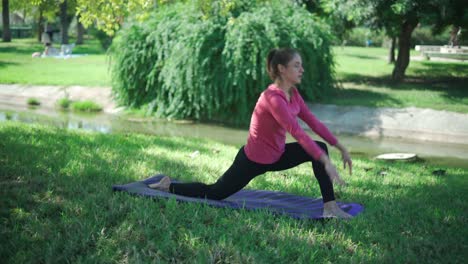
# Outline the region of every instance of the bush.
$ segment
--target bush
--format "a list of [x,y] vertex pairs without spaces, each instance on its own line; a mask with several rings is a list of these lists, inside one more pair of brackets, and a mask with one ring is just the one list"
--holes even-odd
[[69,98],[63,97],[65,98],[62,98],[58,100],[57,101],[57,106],[58,106],[63,109],[68,109],[70,106],[72,102]]
[[97,112],[102,111],[102,107],[98,104],[92,101],[86,100],[84,101],[80,101],[72,102],[71,105],[72,110],[82,112]]
[[413,47],[416,45],[447,45],[450,39],[450,28],[448,28],[441,33],[442,34],[434,35],[432,32],[431,27],[425,26],[418,26],[413,32],[411,38],[411,43]]
[[303,57],[304,67],[308,74],[304,74],[302,92],[305,98],[311,100],[325,95],[334,84],[333,71],[333,60],[330,49],[330,37],[328,27],[305,9],[284,1],[277,1],[272,4],[239,4],[245,1],[239,1],[228,15],[220,15],[220,11],[212,15],[204,14],[197,6],[190,3],[180,3],[158,8],[146,22],[141,24],[133,23],[122,30],[115,39],[110,51],[113,58],[112,83],[114,93],[120,102],[131,107],[137,107],[148,104],[148,109],[161,117],[184,118],[203,120],[221,120],[225,122],[237,124],[247,124],[258,96],[270,82],[265,69],[265,58],[270,49],[276,47],[290,47],[297,48]]
[[112,37],[107,35],[105,32],[94,27],[92,27],[88,29],[88,33],[98,40],[101,46],[104,50],[106,50],[111,46],[113,39]]
[[35,98],[28,98],[27,100],[27,104],[31,106],[39,106],[41,104],[39,100]]
[[[372,30],[368,28],[360,27],[356,27],[358,28],[354,28],[347,33],[345,38],[345,42],[347,46],[359,46],[363,47],[366,46],[366,41],[369,40],[372,42],[369,46],[381,47],[384,43],[386,38],[384,33],[380,31]],[[340,45],[342,43],[335,43]]]

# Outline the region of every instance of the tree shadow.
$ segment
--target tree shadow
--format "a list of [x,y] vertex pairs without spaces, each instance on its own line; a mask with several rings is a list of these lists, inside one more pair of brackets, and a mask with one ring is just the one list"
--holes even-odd
[[[440,179],[440,184],[432,184],[428,181],[424,184],[415,182],[409,185],[402,180],[397,180],[391,183],[381,184],[386,181],[382,178],[375,181],[366,180],[365,189],[351,195],[348,199],[362,203],[366,206],[364,213],[355,220],[352,229],[356,228],[356,232],[348,232],[347,235],[350,239],[371,247],[377,246],[381,248],[381,256],[385,262],[424,262],[438,260],[442,261],[447,257],[462,258],[460,254],[464,251],[464,246],[459,241],[464,239],[458,227],[463,225],[466,220],[464,213],[465,209],[463,205],[463,188],[449,188],[462,185],[461,175],[448,175]],[[405,256],[395,256],[394,251],[403,250],[409,253]],[[428,167],[428,175],[423,174],[418,177],[433,177]],[[455,204],[447,207],[448,202],[453,200]],[[460,178],[455,185],[453,182],[456,177]],[[365,236],[358,230],[365,231]],[[377,175],[374,177],[385,178]],[[410,177],[415,175],[406,175]]]
[[385,94],[376,92],[373,91],[347,87],[347,89],[339,88],[333,92],[333,97],[329,99],[325,99],[320,101],[322,103],[332,103],[338,105],[353,105],[357,106],[362,105],[362,101],[365,101],[366,105],[372,107],[379,107],[383,101],[391,105],[401,103],[401,101]]
[[6,46],[4,47],[0,46],[0,53],[13,53],[25,55],[26,54],[30,55],[35,52],[41,52],[44,50],[44,46],[40,45],[33,45],[35,46],[24,47]]
[[355,57],[355,58],[371,60],[380,59],[379,56],[364,55],[360,54],[359,54],[348,53],[343,56],[350,57]]
[[[96,242],[92,235],[99,233],[103,225],[110,230],[126,221],[126,216],[133,213],[131,204],[122,205],[130,198],[122,195],[113,195],[111,185],[126,183],[150,176],[139,170],[137,165],[133,170],[125,167],[146,162],[150,168],[172,167],[177,175],[190,175],[192,168],[176,159],[141,151],[151,144],[163,149],[177,151],[184,148],[191,148],[194,144],[186,144],[182,142],[175,144],[168,139],[160,139],[149,140],[142,138],[128,138],[124,135],[113,136],[98,134],[85,137],[76,133],[54,133],[58,130],[49,131],[32,129],[25,133],[16,133],[14,128],[3,128],[0,132],[0,201],[2,205],[0,212],[0,218],[5,219],[1,232],[10,246],[1,252],[3,259],[15,258],[15,254],[23,254],[22,259],[33,259],[38,262],[47,262],[52,256],[43,252],[55,255],[54,260],[61,262],[67,262],[94,248]],[[31,241],[26,234],[32,229],[35,234],[34,242],[36,246],[32,249],[28,246]],[[35,144],[29,144],[32,137]],[[57,241],[52,244],[46,241]],[[124,161],[121,156],[127,157]]]
[[[416,69],[412,71],[418,72],[425,71],[425,73],[418,74],[416,75],[412,73],[408,74],[404,81],[397,83],[391,80],[391,76],[375,77],[357,74],[345,74],[341,80],[343,82],[347,82],[356,84],[369,86],[377,89],[381,88],[404,91],[418,90],[419,91],[430,91],[441,92],[444,97],[453,100],[458,100],[468,97],[468,90],[466,84],[468,81],[468,77],[459,77],[439,75],[431,76],[434,71],[443,70],[443,68],[438,68],[438,70],[430,69]],[[381,96],[370,91],[364,91],[361,89],[357,91],[353,89],[343,89],[338,92],[344,96],[351,96],[359,94],[375,102],[377,102]],[[464,67],[459,68],[459,65],[454,65],[453,69],[457,68],[458,69],[467,72],[468,68]]]
[[[37,43],[32,43],[28,45],[16,46],[0,46],[0,53],[13,53],[17,54],[26,55],[26,54],[30,55],[35,52],[40,52],[44,51],[44,45]],[[103,55],[107,53],[97,44],[85,44],[83,45],[76,45],[73,49],[72,54],[82,54],[99,55]],[[59,50],[61,49],[61,44],[54,43],[52,46]]]
[[17,65],[21,64],[16,62],[2,61],[0,60],[0,68],[3,68],[16,65]]
[[[131,164],[150,162],[148,166],[156,168],[162,164],[172,164],[181,174],[188,175],[193,170],[187,164],[161,155],[143,152],[143,148],[152,145],[172,151],[194,147],[193,143],[175,142],[167,138],[128,137],[124,135],[87,135],[30,129],[25,133],[17,133],[14,128],[3,128],[0,132],[0,177],[1,181],[0,198],[2,206],[0,216],[4,220],[1,232],[7,243],[2,259],[13,259],[15,254],[21,254],[21,260],[70,262],[86,255],[100,256],[104,260],[115,259],[107,255],[99,255],[99,251],[105,249],[110,250],[108,254],[126,254],[130,244],[142,250],[151,250],[151,239],[167,243],[172,239],[183,239],[183,235],[192,233],[215,241],[206,243],[212,248],[226,236],[240,243],[218,243],[220,250],[234,248],[224,255],[229,258],[237,252],[247,255],[256,251],[255,255],[259,260],[281,258],[273,251],[285,252],[300,257],[312,257],[316,253],[319,259],[340,259],[336,252],[348,252],[351,258],[355,254],[365,262],[418,262],[421,258],[425,262],[441,260],[448,255],[461,259],[464,246],[463,232],[458,232],[466,223],[465,193],[462,188],[450,188],[454,186],[464,186],[461,173],[448,175],[432,184],[428,181],[406,183],[402,180],[387,181],[376,172],[381,168],[373,168],[374,177],[368,177],[361,183],[357,179],[350,187],[358,189],[348,193],[346,200],[363,203],[366,209],[360,216],[348,222],[331,221],[323,224],[317,221],[297,220],[260,213],[227,209],[205,209],[201,206],[194,207],[193,214],[186,214],[192,206],[179,204],[175,209],[169,207],[170,202],[155,202],[131,197],[125,194],[113,194],[111,188],[112,184],[134,181],[143,176],[140,170],[122,170]],[[150,231],[144,217],[160,228],[161,233],[144,233]],[[384,177],[404,172],[401,166]],[[104,242],[116,239],[111,248],[105,248]],[[305,232],[314,231],[310,236],[297,236],[297,232]],[[129,230],[126,237],[120,237],[119,229]],[[445,208],[448,202],[460,204],[459,210],[456,206]],[[16,208],[23,208],[24,214],[12,214]],[[358,246],[357,250],[348,248],[350,242]],[[190,252],[185,258],[194,257],[196,252]],[[173,257],[172,252],[164,252],[165,256]],[[324,235],[315,241],[314,234]],[[172,212],[176,218],[166,217]],[[412,176],[398,174],[399,178]],[[265,182],[267,187],[274,183]],[[294,191],[295,187],[285,188]],[[408,254],[396,255],[403,252]]]
[[445,80],[447,81],[459,79],[468,79],[468,63],[443,63],[425,62],[421,62],[423,68],[419,67],[415,68],[410,68],[410,71],[417,76],[421,76],[421,78],[429,80],[438,79],[440,80],[438,81]]

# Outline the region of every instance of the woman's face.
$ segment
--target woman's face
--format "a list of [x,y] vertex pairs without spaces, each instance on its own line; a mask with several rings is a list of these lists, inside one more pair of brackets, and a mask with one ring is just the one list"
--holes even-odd
[[286,66],[280,65],[279,66],[280,73],[282,80],[288,82],[292,84],[299,84],[301,81],[302,75],[304,71],[301,58],[298,54],[295,54],[292,59]]

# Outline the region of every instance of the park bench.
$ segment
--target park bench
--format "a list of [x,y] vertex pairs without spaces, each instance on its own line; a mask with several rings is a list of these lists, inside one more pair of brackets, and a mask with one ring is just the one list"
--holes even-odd
[[416,45],[415,50],[420,52],[426,59],[435,58],[443,58],[448,59],[459,60],[463,61],[468,60],[468,47],[464,46],[456,47],[446,46],[424,45]]

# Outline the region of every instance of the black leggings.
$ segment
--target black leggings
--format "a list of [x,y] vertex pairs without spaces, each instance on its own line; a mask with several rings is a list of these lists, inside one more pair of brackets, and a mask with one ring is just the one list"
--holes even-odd
[[[268,171],[282,171],[296,166],[306,162],[312,162],[314,174],[318,181],[324,202],[335,200],[334,194],[333,185],[322,163],[313,159],[298,143],[286,143],[285,151],[277,162],[270,164],[259,164],[248,159],[244,151],[244,146],[240,149],[232,165],[216,183],[209,185],[197,182],[191,183],[172,183],[170,186],[170,192],[176,194],[186,196],[212,199],[217,200],[221,200],[237,192],[247,185],[252,179],[259,175],[263,174]],[[317,144],[328,154],[327,146],[322,142],[316,141]]]

